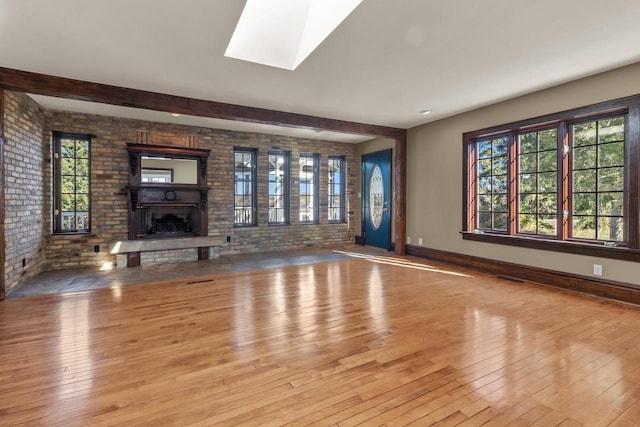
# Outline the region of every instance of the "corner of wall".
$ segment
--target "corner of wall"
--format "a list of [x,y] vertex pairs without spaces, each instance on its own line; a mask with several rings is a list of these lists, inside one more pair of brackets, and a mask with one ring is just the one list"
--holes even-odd
[[44,269],[44,231],[42,222],[44,205],[43,144],[44,112],[37,103],[24,94],[6,91],[5,96],[4,126],[5,140],[4,154],[5,238],[5,284],[7,293],[16,288],[27,279],[39,274]]

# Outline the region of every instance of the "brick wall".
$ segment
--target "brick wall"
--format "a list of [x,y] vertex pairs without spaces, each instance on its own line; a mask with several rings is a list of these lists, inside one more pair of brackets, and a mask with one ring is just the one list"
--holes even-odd
[[6,91],[4,120],[5,128],[5,229],[6,252],[5,267],[5,284],[7,292],[18,286],[21,282],[41,272],[43,267],[44,257],[43,247],[44,197],[43,166],[43,133],[44,113],[32,99],[23,94]]
[[[101,266],[108,262],[115,263],[115,257],[107,252],[109,243],[127,238],[127,223],[126,186],[128,182],[125,143],[135,140],[135,130],[131,125],[126,129],[120,129],[120,120],[114,118],[71,113],[64,113],[45,111],[45,151],[48,160],[45,164],[45,191],[48,195],[52,194],[52,165],[50,161],[52,154],[51,137],[52,131],[88,133],[93,135],[91,146],[91,218],[92,230],[91,234],[52,234],[52,221],[49,216],[45,224],[45,255],[47,267],[53,269],[92,266]],[[52,211],[52,198],[46,197],[45,210],[50,216]],[[94,246],[99,246],[99,252],[94,251]]]
[[[106,252],[109,243],[127,238],[127,206],[128,164],[126,142],[206,148],[212,150],[208,164],[209,206],[209,233],[230,237],[230,242],[218,250],[220,255],[251,252],[271,251],[309,246],[326,246],[353,243],[355,233],[353,228],[355,195],[355,145],[251,133],[246,133],[64,112],[45,111],[45,133],[47,137],[53,131],[89,133],[93,135],[91,160],[92,174],[92,233],[83,235],[52,235],[50,218],[45,222],[46,250],[46,263],[49,268],[59,268],[102,265],[106,262],[115,262],[115,257]],[[233,146],[258,149],[258,226],[245,228],[233,227]],[[270,149],[291,151],[291,226],[267,226],[267,156]],[[298,160],[300,152],[320,154],[320,224],[307,225],[298,223]],[[346,180],[348,213],[346,223],[330,225],[327,220],[327,161],[329,155],[345,155],[348,174]],[[45,195],[51,192],[51,163],[45,162]],[[49,136],[44,141],[47,158],[51,156],[51,143]],[[45,212],[51,212],[51,200],[46,198]],[[94,252],[94,245],[100,245],[100,252]],[[149,256],[143,259],[152,260],[157,257]]]

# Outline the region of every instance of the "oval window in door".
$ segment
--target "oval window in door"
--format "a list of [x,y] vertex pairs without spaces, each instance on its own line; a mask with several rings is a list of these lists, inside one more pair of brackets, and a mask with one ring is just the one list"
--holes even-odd
[[371,225],[375,230],[379,229],[382,222],[384,203],[384,190],[382,172],[380,167],[376,164],[373,169],[370,177],[369,188],[369,214]]

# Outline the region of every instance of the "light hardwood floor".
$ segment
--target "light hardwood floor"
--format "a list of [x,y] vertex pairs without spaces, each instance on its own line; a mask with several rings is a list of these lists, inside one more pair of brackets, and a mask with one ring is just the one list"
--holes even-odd
[[43,425],[340,425],[530,425],[551,426],[598,425],[631,426],[640,422],[640,309],[521,283],[514,283],[478,273],[410,258],[369,256],[340,261],[172,281],[82,292],[12,299],[0,303],[0,425],[28,424]]

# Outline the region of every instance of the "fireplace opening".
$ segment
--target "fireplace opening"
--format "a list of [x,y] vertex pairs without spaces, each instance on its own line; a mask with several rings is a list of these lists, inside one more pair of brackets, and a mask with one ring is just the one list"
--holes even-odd
[[192,206],[168,207],[159,206],[157,207],[140,207],[136,210],[137,224],[137,238],[154,237],[152,238],[190,236],[199,235],[198,225],[195,219],[196,208]]

